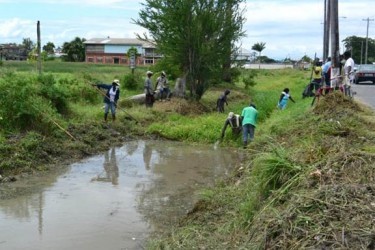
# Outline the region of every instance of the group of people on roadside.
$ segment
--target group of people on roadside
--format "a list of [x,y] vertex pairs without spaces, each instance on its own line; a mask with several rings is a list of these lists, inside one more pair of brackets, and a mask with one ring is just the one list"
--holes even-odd
[[[331,57],[328,57],[325,63],[320,60],[316,60],[313,67],[312,76],[312,80],[309,86],[308,85],[310,91],[315,91],[315,95],[321,87],[328,89],[339,87],[343,92],[346,96],[351,96],[351,86],[354,82],[354,61],[351,56],[351,51],[347,51],[342,55],[340,55],[339,70],[339,74],[336,79],[332,79],[331,75],[331,71],[332,65]],[[304,96],[308,96],[308,94],[303,94]],[[332,81],[336,84],[332,84],[331,80]]]

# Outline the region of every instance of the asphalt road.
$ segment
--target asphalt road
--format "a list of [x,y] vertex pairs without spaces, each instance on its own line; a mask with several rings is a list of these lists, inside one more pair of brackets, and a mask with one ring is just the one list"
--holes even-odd
[[375,84],[370,84],[356,84],[352,85],[353,91],[357,93],[354,96],[355,99],[366,104],[375,110]]

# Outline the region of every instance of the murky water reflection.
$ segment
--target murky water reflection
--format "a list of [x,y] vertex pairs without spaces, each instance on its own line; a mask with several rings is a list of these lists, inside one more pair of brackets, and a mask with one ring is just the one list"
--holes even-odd
[[30,180],[26,183],[17,185],[34,185],[36,181],[44,186],[41,191],[31,195],[23,196],[13,199],[0,201],[0,249],[141,249],[150,232],[160,231],[172,224],[192,207],[196,197],[195,191],[201,187],[213,183],[215,179],[222,177],[232,169],[234,163],[239,163],[240,153],[226,149],[203,146],[192,146],[177,142],[143,141],[127,142],[123,147],[113,148],[105,153],[71,165],[65,174],[58,177]]

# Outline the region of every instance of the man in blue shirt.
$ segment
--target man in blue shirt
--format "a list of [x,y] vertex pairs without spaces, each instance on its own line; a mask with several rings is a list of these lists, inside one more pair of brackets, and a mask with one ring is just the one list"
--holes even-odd
[[112,118],[114,122],[116,118],[116,114],[117,102],[119,98],[120,92],[120,84],[119,80],[115,79],[116,80],[113,80],[112,84],[93,84],[98,88],[105,89],[106,93],[104,97],[105,109],[104,114],[104,118],[105,122],[107,122],[108,112],[109,114],[109,109],[111,110]]
[[250,104],[249,106],[244,108],[241,115],[242,119],[243,136],[243,140],[244,148],[246,148],[248,143],[248,140],[253,141],[254,137],[256,124],[258,112],[255,105],[254,104]]
[[326,86],[330,86],[330,75],[331,61],[331,57],[328,57],[326,62],[322,67],[322,71],[324,78],[325,84]]

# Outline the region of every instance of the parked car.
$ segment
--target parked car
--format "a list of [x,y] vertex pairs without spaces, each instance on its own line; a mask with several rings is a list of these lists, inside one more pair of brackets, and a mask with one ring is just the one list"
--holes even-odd
[[358,65],[358,67],[356,71],[355,72],[355,77],[354,82],[357,84],[361,83],[359,82],[371,81],[373,85],[374,83],[375,85],[375,64],[360,64],[362,65]]

